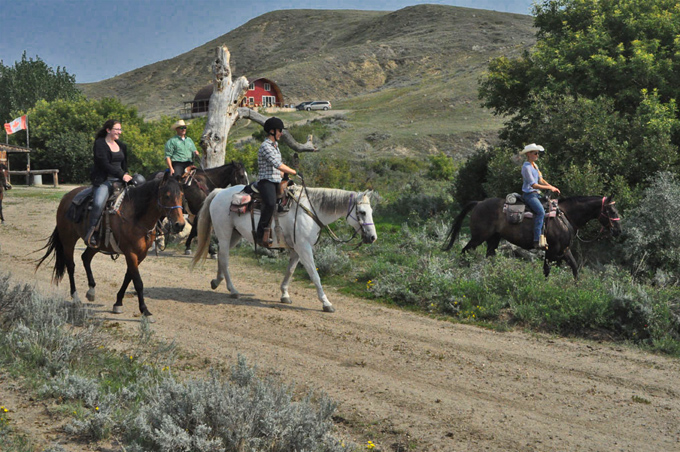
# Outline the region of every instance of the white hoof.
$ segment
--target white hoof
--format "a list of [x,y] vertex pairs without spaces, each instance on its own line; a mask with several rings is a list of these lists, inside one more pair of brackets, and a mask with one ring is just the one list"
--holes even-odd
[[147,322],[151,323],[155,323],[156,321],[154,316],[152,315],[148,315],[150,316],[145,316]]
[[114,305],[112,311],[115,314],[119,314],[123,313],[123,307],[121,306]]
[[190,256],[191,254],[192,256],[192,252],[191,249],[186,249],[184,253],[184,255]]
[[72,294],[72,300],[74,304],[78,305],[82,304],[82,303],[77,292],[77,291]]
[[210,254],[210,259],[214,259],[213,260],[217,259],[217,254]]

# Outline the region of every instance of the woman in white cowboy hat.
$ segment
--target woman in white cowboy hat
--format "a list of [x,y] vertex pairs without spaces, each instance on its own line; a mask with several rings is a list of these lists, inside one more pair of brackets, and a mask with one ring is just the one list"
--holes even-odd
[[545,212],[543,207],[539,199],[540,194],[540,190],[549,190],[560,195],[560,190],[547,182],[543,177],[536,163],[539,153],[545,151],[542,146],[533,143],[526,146],[519,154],[525,156],[527,160],[522,167],[523,187],[522,185],[523,198],[526,204],[534,214],[534,227],[533,236],[535,249],[540,249],[539,242],[543,227]]
[[187,126],[184,121],[180,119],[171,126],[172,130],[175,130],[177,134],[166,142],[165,149],[165,159],[171,175],[182,176],[187,167],[192,164],[193,155],[200,156],[192,139],[186,136],[187,130]]

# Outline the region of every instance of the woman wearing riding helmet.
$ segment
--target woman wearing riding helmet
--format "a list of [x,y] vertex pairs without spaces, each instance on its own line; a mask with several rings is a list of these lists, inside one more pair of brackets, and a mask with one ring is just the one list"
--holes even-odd
[[265,247],[269,247],[272,240],[270,234],[265,238],[265,229],[268,229],[276,204],[278,188],[284,173],[296,176],[297,172],[283,163],[280,151],[278,146],[278,142],[285,128],[282,120],[275,117],[271,117],[265,121],[264,128],[267,136],[258,151],[258,169],[259,179],[257,186],[262,198],[262,208],[255,239],[257,244]]

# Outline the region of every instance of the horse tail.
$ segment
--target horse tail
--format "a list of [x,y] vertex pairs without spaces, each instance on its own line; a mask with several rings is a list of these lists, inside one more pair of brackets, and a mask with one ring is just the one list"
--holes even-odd
[[448,242],[442,249],[443,251],[447,251],[451,249],[460,232],[464,218],[480,201],[471,201],[466,205],[454,220],[453,224],[446,237],[446,239]]
[[36,271],[44,261],[48,259],[53,252],[55,256],[55,263],[53,271],[53,281],[58,284],[63,278],[66,268],[66,262],[64,250],[62,242],[61,242],[57,227],[56,226],[46,245],[38,251],[43,249],[47,249],[45,255],[41,258],[37,260]]
[[192,260],[192,267],[205,260],[208,252],[211,237],[212,223],[210,211],[210,206],[214,198],[222,189],[214,189],[204,201],[202,206],[197,216],[198,220],[196,227],[198,243],[196,253]]

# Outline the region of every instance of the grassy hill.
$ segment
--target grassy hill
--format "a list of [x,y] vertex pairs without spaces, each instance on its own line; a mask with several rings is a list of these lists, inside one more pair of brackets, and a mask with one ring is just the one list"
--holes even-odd
[[501,55],[514,56],[535,44],[532,18],[528,16],[440,5],[417,5],[393,12],[342,10],[284,10],[262,15],[218,38],[179,56],[143,67],[100,82],[79,85],[87,96],[97,98],[112,96],[137,107],[146,118],[153,119],[165,115],[176,115],[185,101],[192,100],[196,92],[210,81],[212,76],[210,67],[216,47],[225,44],[231,52],[231,67],[235,76],[245,75],[249,79],[268,77],[279,85],[288,103],[317,99],[332,100],[334,108],[348,110],[346,119],[352,126],[338,133],[329,149],[347,154],[381,152],[388,146],[394,153],[425,154],[438,150],[462,156],[479,140],[493,140],[501,122],[481,108],[477,99],[477,81],[491,58]]

